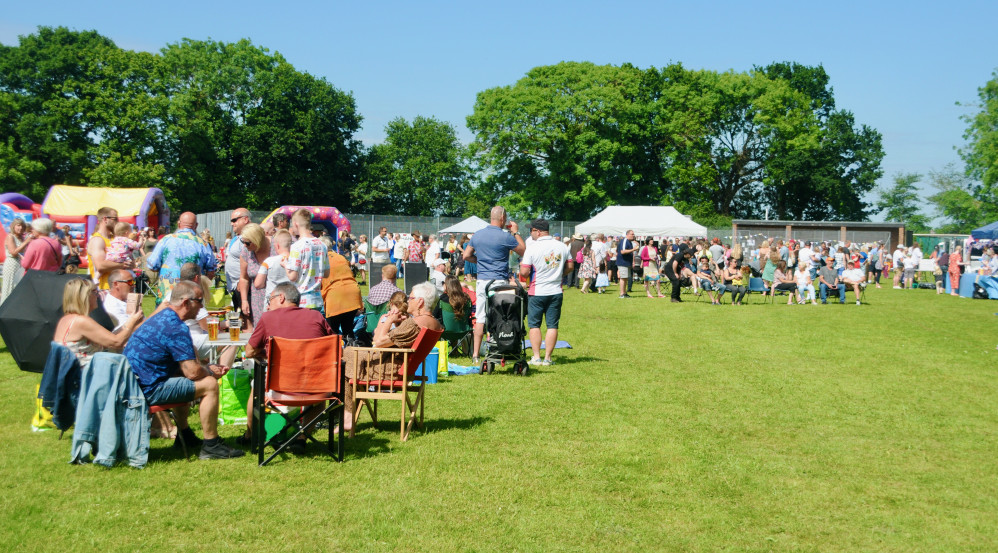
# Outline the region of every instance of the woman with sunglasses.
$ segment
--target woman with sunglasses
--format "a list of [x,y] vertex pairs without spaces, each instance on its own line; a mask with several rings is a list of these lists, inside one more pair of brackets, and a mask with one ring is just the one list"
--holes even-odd
[[266,307],[266,290],[262,288],[257,288],[251,284],[255,279],[260,270],[262,263],[269,257],[276,254],[271,241],[259,224],[249,223],[243,227],[239,238],[244,248],[240,256],[240,278],[237,286],[241,297],[241,308],[243,315],[248,316],[254,327],[258,322]]

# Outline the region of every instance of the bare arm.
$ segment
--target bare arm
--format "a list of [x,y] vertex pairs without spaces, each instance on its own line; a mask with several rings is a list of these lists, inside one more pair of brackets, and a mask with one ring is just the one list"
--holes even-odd
[[[249,279],[247,269],[247,264],[246,260],[241,258],[240,261],[240,278],[237,285],[237,288],[241,295],[241,303],[242,301],[241,309],[246,313],[249,309],[250,302]],[[251,251],[249,255],[253,255]]]
[[95,269],[101,273],[106,274],[118,269],[130,269],[135,265],[130,259],[124,263],[111,262],[106,260],[106,248],[103,238],[97,236],[91,237],[87,245],[87,253],[91,263],[94,264]]
[[477,258],[474,252],[475,252],[474,248],[469,243],[464,249],[462,253],[462,258],[466,261],[473,263],[477,263]]
[[253,286],[258,289],[262,289],[266,287],[267,277],[267,273],[261,272],[258,273],[253,282]]
[[79,332],[79,335],[96,344],[106,348],[117,349],[122,349],[133,332],[143,320],[145,315],[139,310],[130,317],[116,334],[109,331],[89,317],[79,316],[75,325]]
[[567,259],[562,273],[566,275],[571,273],[574,269],[574,261],[570,259]]

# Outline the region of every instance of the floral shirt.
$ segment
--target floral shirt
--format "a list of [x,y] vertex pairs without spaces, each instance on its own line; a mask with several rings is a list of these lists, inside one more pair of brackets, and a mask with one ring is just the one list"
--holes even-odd
[[408,248],[409,255],[408,256],[408,262],[413,262],[415,263],[423,261],[423,246],[422,242],[413,240],[409,243]]
[[285,270],[289,272],[294,271],[298,273],[295,283],[301,295],[299,307],[319,310],[323,310],[323,300],[321,294],[321,286],[323,275],[328,274],[329,266],[327,247],[317,238],[307,236],[300,239],[291,246],[290,255],[284,263]]
[[165,236],[158,241],[147,261],[147,266],[151,270],[160,272],[158,282],[160,297],[164,297],[179,279],[181,266],[189,262],[195,263],[200,267],[202,274],[213,273],[217,268],[218,262],[209,244],[191,229],[180,229],[176,232]]

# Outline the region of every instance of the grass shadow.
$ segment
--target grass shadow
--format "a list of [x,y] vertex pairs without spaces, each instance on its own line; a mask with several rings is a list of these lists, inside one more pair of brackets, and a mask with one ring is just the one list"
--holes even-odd
[[602,358],[591,356],[578,356],[580,357],[568,358],[563,358],[553,359],[554,363],[552,366],[555,367],[562,365],[587,362],[606,362],[607,360]]

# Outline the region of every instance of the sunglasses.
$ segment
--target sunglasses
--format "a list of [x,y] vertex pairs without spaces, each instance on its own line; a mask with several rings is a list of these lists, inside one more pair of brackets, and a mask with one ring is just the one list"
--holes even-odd
[[278,298],[279,297],[283,297],[283,295],[281,294],[272,294],[271,296],[267,298],[268,303]]
[[252,242],[243,240],[241,240],[241,243],[244,245],[249,246],[247,245],[252,245]]
[[200,298],[194,297],[189,299],[191,300],[189,301],[193,301],[197,302],[202,305],[204,304],[204,302],[203,298]]
[[235,217],[231,219],[230,218],[230,223],[234,223],[238,221],[240,219],[248,217],[248,215],[243,215]]
[[114,281],[114,283],[125,283],[129,285],[130,286],[134,285],[134,281],[132,280],[123,281],[121,280],[117,280],[119,281]]

